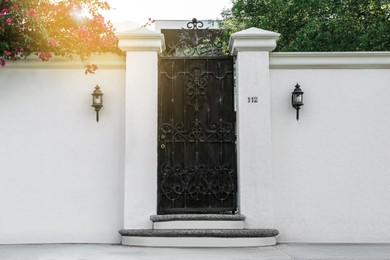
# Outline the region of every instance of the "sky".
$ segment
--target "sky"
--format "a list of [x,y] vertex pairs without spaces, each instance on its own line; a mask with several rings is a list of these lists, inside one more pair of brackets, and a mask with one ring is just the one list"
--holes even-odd
[[200,20],[213,19],[220,18],[221,11],[225,8],[231,7],[231,0],[198,0],[194,1],[184,0],[107,0],[113,10],[110,11],[104,14],[106,18],[111,20],[114,23],[131,21],[141,25],[145,24],[148,20],[148,18],[159,20],[191,20],[192,18],[196,18]]

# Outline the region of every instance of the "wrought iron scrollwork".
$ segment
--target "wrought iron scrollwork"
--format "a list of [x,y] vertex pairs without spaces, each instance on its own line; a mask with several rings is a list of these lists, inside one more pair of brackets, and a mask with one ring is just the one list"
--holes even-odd
[[173,120],[169,123],[164,123],[160,128],[161,133],[163,133],[165,142],[187,142],[191,143],[198,142],[202,143],[206,142],[210,142],[229,143],[234,142],[236,137],[234,129],[233,124],[225,121],[221,119],[219,123],[212,123],[208,126],[204,126],[198,119],[194,121],[189,129],[184,129],[184,124],[180,122],[174,123]]
[[176,33],[176,39],[172,39],[166,44],[167,50],[163,54],[163,56],[170,56],[177,57],[182,56],[186,57],[193,56],[221,56],[225,55],[223,48],[223,44],[222,40],[223,34],[222,30],[216,29],[211,29],[208,27],[203,29],[204,23],[194,18],[189,22],[187,24],[187,29],[183,28]]
[[223,201],[229,198],[233,193],[234,195],[236,189],[233,174],[233,169],[227,165],[221,166],[216,166],[212,168],[201,165],[184,169],[179,166],[168,166],[164,168],[162,172],[161,195],[165,196],[168,200],[174,201],[183,196],[187,196],[194,200],[199,200],[206,196],[212,196],[212,198],[219,201]]
[[195,67],[192,72],[188,74],[185,81],[186,83],[187,104],[189,104],[195,111],[199,111],[200,107],[204,104],[206,103],[207,97],[207,74],[202,73],[201,69],[196,67]]

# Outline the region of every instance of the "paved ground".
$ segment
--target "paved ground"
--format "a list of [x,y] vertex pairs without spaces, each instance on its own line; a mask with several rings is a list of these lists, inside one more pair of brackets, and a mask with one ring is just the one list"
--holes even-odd
[[250,248],[230,248],[226,249],[218,248],[201,248],[197,249],[191,248],[186,249],[172,248],[153,248],[129,247],[118,245],[96,244],[42,244],[38,245],[0,245],[0,259],[21,260],[121,260],[139,259],[141,260],[148,259],[155,260],[167,259],[171,260],[180,259],[210,259],[214,260],[221,259],[243,259],[247,260],[251,259],[284,260],[290,259],[299,260],[321,260],[325,259],[338,260],[390,260],[390,244],[286,244],[282,244],[272,247]]

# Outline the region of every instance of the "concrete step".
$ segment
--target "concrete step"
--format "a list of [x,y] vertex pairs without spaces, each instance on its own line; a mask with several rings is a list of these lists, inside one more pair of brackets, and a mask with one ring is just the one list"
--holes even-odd
[[244,224],[245,216],[241,215],[229,215],[207,214],[179,214],[177,215],[152,215],[150,218],[153,223],[153,229],[244,229]]
[[168,247],[249,247],[270,246],[276,244],[275,236],[278,235],[278,231],[274,229],[126,229],[119,232],[122,236],[122,244],[132,246]]

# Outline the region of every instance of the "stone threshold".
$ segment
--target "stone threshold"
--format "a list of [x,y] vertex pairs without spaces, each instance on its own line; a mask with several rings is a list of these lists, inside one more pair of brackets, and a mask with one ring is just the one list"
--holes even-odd
[[236,215],[213,214],[212,214],[174,214],[170,215],[152,215],[150,216],[150,220],[154,222],[173,221],[243,221],[245,220],[245,216],[240,214]]
[[118,232],[123,236],[131,236],[154,237],[223,237],[227,238],[252,237],[274,237],[279,234],[278,230],[274,229],[125,229]]

